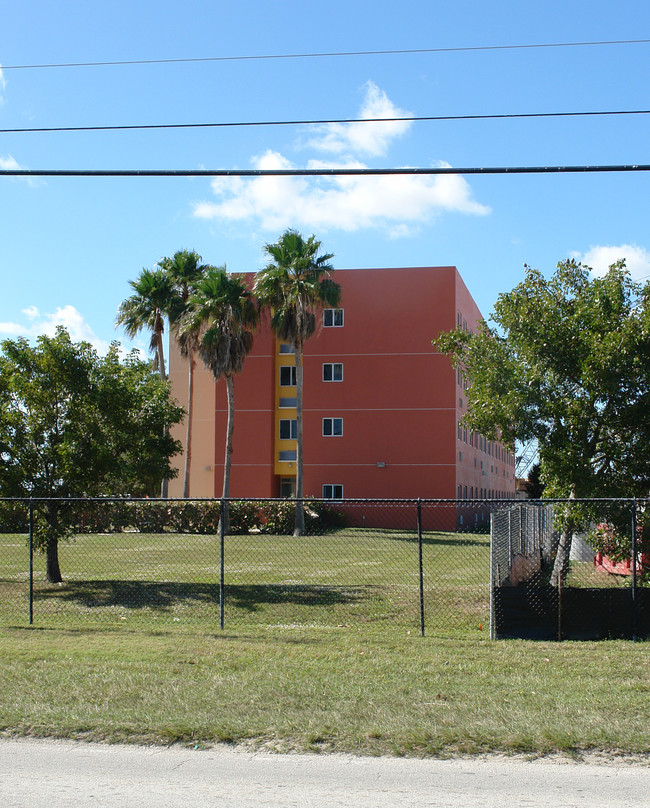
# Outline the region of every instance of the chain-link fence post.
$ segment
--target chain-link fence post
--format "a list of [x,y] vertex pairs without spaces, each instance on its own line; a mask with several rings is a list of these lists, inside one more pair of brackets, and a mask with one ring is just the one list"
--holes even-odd
[[637,556],[638,552],[637,543],[637,507],[636,498],[634,498],[632,504],[631,531],[632,529],[631,544],[631,559],[632,565],[631,588],[631,632],[633,641],[637,641]]
[[557,599],[557,640],[562,642],[563,636],[563,628],[562,624],[563,616],[563,604],[562,593],[563,587],[562,574],[558,578],[556,595]]
[[495,532],[495,524],[494,519],[490,518],[490,547],[489,570],[490,581],[489,594],[490,621],[489,626],[490,639],[496,639],[495,601],[495,555],[496,551]]
[[219,535],[220,541],[220,583],[219,587],[220,605],[220,627],[223,631],[225,620],[225,527],[224,523],[226,510],[223,498],[220,502]]
[[34,581],[34,567],[33,563],[34,549],[33,535],[34,519],[33,500],[30,496],[29,505],[29,624],[33,625]]
[[418,541],[419,573],[420,625],[420,633],[423,638],[425,634],[425,622],[424,599],[423,557],[422,517],[421,498],[417,499],[417,519]]

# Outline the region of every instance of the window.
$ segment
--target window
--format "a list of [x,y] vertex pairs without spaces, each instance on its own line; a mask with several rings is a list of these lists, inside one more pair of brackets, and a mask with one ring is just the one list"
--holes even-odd
[[296,386],[296,370],[295,366],[280,366],[280,386]]
[[322,367],[323,373],[323,382],[337,382],[343,380],[343,363],[324,363]]
[[282,440],[296,439],[297,435],[297,419],[279,419],[279,438]]
[[295,461],[297,454],[296,450],[284,450],[279,452],[279,461]]
[[343,499],[343,485],[335,484],[324,484],[322,487],[322,495],[323,499]]
[[323,327],[342,327],[344,323],[344,309],[324,309],[323,314]]
[[291,354],[295,353],[295,347],[290,344],[282,343],[279,347],[279,354]]
[[323,418],[322,425],[322,432],[323,436],[343,436],[343,418]]
[[297,397],[281,397],[279,401],[279,408],[297,408]]

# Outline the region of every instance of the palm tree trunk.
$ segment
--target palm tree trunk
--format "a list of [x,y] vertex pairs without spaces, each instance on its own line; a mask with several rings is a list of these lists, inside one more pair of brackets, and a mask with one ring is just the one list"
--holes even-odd
[[296,384],[296,429],[297,445],[296,468],[296,506],[294,532],[294,536],[303,536],[305,529],[305,522],[303,498],[304,494],[303,477],[303,345],[300,340],[295,346]]
[[188,397],[187,421],[186,436],[185,456],[184,475],[183,498],[189,498],[190,494],[190,477],[191,465],[192,443],[193,411],[194,379],[194,371],[195,363],[192,350],[189,354]]
[[[157,348],[158,360],[158,367],[161,379],[164,381],[166,380],[166,373],[164,356],[163,337],[162,332],[158,332]],[[161,486],[161,498],[166,499],[168,496],[168,481],[166,477],[162,479]],[[165,424],[164,431],[165,438],[170,430]]]
[[226,379],[228,410],[225,453],[224,464],[224,470],[223,489],[222,496],[225,501],[222,514],[224,535],[228,535],[230,531],[229,510],[229,506],[228,499],[230,495],[230,481],[234,418],[234,379],[232,374],[227,374]]

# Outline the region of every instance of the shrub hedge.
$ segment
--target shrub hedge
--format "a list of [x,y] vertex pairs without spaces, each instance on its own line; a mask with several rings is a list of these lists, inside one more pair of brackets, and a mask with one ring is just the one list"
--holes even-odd
[[[220,501],[134,501],[126,499],[100,501],[72,501],[60,511],[61,522],[72,527],[73,533],[117,533],[128,530],[150,533],[172,532],[176,533],[217,534],[219,529]],[[295,503],[291,500],[254,501],[250,500],[235,500],[230,502],[229,514],[232,534],[260,533],[281,535],[293,533],[294,525]],[[344,515],[321,502],[309,500],[305,502],[305,533],[318,533],[345,525]],[[24,503],[0,502],[0,533],[25,533],[28,529],[28,506]]]

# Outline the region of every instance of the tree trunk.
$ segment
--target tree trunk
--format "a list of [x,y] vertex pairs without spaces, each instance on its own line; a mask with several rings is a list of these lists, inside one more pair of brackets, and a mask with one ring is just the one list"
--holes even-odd
[[225,501],[222,514],[224,535],[228,535],[230,531],[229,508],[228,499],[230,495],[230,481],[231,463],[233,440],[234,412],[234,377],[229,373],[226,377],[228,409],[224,470],[223,489],[222,496]]
[[[565,506],[567,509],[562,524],[562,530],[556,553],[554,564],[550,580],[550,585],[556,588],[564,585],[569,569],[570,554],[573,536],[575,529],[575,522],[572,516],[571,507],[570,503]],[[572,491],[569,498],[570,500],[575,498],[575,493]]]
[[564,585],[569,569],[569,559],[572,541],[573,531],[573,523],[568,519],[563,524],[562,531],[555,558],[552,574],[550,580],[550,585],[556,588],[561,584]]
[[46,581],[50,583],[61,583],[63,579],[61,574],[58,555],[58,546],[59,524],[57,508],[51,500],[47,505],[44,513],[47,535],[45,548],[46,552]]
[[46,581],[50,583],[61,583],[63,579],[61,574],[58,555],[58,539],[56,535],[56,529],[50,520],[56,522],[56,515],[49,515],[46,519],[47,526],[54,529],[48,531],[48,535],[46,541]]
[[[158,363],[159,371],[162,381],[166,380],[166,374],[163,345],[163,338],[162,333],[158,333],[158,344],[157,348],[158,356]],[[168,479],[164,477],[161,483],[161,498],[166,499],[168,496]],[[169,429],[167,425],[165,425],[164,432],[165,437],[168,435]]]
[[51,537],[47,539],[46,550],[46,581],[50,583],[61,583],[63,579],[62,578],[59,564],[58,553],[58,542],[57,538]]
[[183,498],[189,498],[190,494],[190,476],[191,466],[193,414],[194,378],[194,371],[195,363],[192,350],[189,354],[188,398],[186,440],[184,473]]
[[304,494],[303,479],[303,345],[300,340],[295,346],[296,386],[297,399],[296,404],[296,429],[297,445],[296,468],[296,508],[295,515],[294,536],[302,536],[305,531],[305,520],[303,498]]

